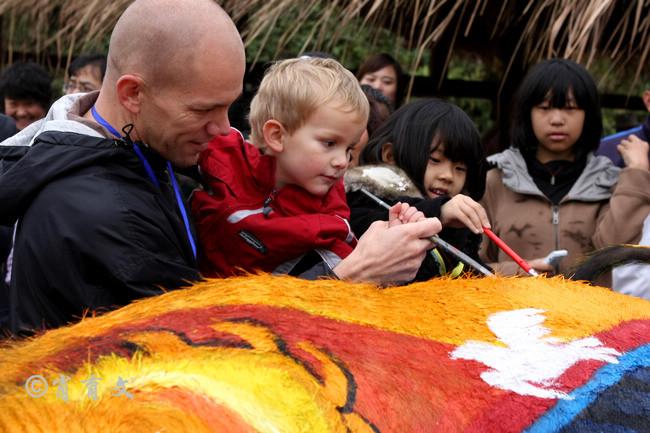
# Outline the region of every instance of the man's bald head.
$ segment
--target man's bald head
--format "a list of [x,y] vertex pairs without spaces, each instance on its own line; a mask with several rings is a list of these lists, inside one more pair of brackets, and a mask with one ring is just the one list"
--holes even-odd
[[123,74],[138,74],[149,84],[163,86],[176,80],[191,79],[191,75],[201,63],[201,59],[207,56],[217,56],[223,59],[243,60],[244,53],[243,44],[234,23],[222,8],[212,0],[137,0],[128,7],[116,24],[110,39],[106,77],[109,83],[114,82]]
[[[214,136],[230,133],[228,108],[242,92],[245,64],[243,43],[232,20],[213,0],[136,0],[120,17],[111,36],[106,75],[95,104],[96,110],[120,132],[127,125],[131,125],[129,135],[132,140],[143,142],[174,165],[184,167],[196,164],[199,155]],[[92,118],[92,113],[86,113],[85,117]]]

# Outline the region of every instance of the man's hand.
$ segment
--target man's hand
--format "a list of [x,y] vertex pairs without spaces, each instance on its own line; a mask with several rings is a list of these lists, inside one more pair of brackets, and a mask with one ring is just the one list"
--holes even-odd
[[429,238],[440,231],[442,227],[440,221],[436,218],[425,218],[425,219],[407,224],[401,224],[390,227],[387,221],[375,221],[359,240],[357,245],[353,252],[335,267],[334,272],[341,279],[358,282],[372,282],[385,286],[409,281],[414,278],[428,250],[432,248],[433,244]]
[[485,209],[477,202],[468,196],[459,194],[452,198],[441,207],[441,222],[443,226],[447,226],[459,228],[466,227],[475,233],[478,234],[483,232],[482,228],[485,227],[491,228]]
[[648,142],[641,140],[636,135],[631,135],[621,141],[617,148],[625,163],[626,167],[643,169],[644,170],[649,170],[650,166],[648,158],[649,146]]

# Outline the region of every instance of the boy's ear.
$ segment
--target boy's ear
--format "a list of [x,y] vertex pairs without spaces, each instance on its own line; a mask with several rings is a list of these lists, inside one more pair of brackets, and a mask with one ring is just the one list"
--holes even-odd
[[284,146],[283,144],[284,140],[283,139],[286,132],[285,128],[281,123],[276,120],[271,119],[265,122],[262,128],[262,131],[264,140],[264,144],[267,148],[275,153],[279,153],[283,151]]
[[392,143],[388,142],[383,144],[381,149],[381,153],[382,161],[385,163],[394,164],[393,150],[393,146]]
[[132,113],[135,114],[140,113],[143,94],[143,79],[137,75],[127,74],[119,78],[116,83],[116,88],[118,100],[122,106]]

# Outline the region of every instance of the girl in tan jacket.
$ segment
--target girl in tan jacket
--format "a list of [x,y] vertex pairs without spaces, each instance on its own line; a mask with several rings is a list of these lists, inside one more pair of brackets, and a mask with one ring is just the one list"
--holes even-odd
[[[518,92],[514,107],[511,148],[487,158],[494,168],[488,172],[486,191],[482,203],[486,210],[494,232],[525,259],[538,271],[552,274],[569,272],[586,253],[610,244],[638,242],[642,222],[650,211],[650,172],[648,166],[648,144],[632,135],[620,145],[619,150],[626,163],[626,169],[615,167],[608,158],[594,156],[593,151],[597,148],[602,130],[602,121],[596,84],[585,68],[569,60],[551,59],[536,65],[525,78]],[[485,238],[481,248],[481,257],[499,273],[506,275],[525,274],[512,260]],[[550,251],[568,249],[568,256],[554,267],[542,260]]]

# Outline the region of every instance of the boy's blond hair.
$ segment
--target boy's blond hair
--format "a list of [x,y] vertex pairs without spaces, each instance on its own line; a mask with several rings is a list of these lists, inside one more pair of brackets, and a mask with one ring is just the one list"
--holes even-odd
[[369,103],[354,75],[335,60],[331,59],[303,57],[276,62],[266,72],[258,91],[251,103],[249,119],[251,127],[251,140],[257,147],[265,147],[262,129],[265,122],[272,119],[281,123],[290,134],[302,126],[318,107],[333,102],[342,110],[359,116],[363,122],[367,122],[369,110]]

